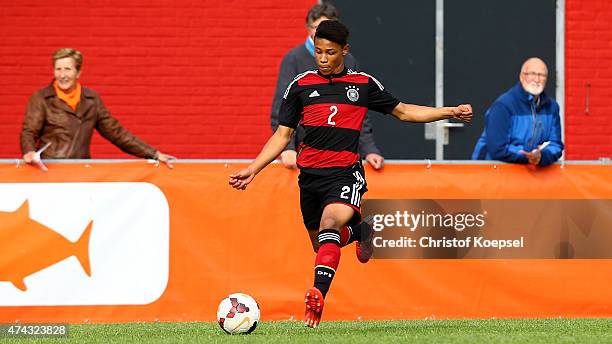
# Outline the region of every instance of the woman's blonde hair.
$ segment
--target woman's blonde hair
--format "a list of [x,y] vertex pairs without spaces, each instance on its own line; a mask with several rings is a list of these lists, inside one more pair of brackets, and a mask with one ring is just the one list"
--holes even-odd
[[80,71],[83,60],[83,57],[80,51],[76,50],[72,48],[60,48],[54,52],[52,61],[54,66],[56,61],[60,59],[69,57],[73,59],[75,62],[76,67],[77,71]]

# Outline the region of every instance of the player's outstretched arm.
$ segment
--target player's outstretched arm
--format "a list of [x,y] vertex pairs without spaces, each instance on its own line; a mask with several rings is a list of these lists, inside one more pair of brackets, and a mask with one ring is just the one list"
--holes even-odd
[[454,107],[442,107],[438,108],[402,103],[400,102],[394,109],[392,113],[394,116],[403,121],[416,122],[431,122],[444,119],[454,118],[466,122],[470,122],[472,117],[472,108],[470,104],[464,104]]
[[229,184],[234,188],[241,190],[245,190],[247,186],[261,170],[262,170],[279,155],[288,144],[290,142],[294,129],[281,125],[279,125],[277,129],[264,146],[254,161],[246,168],[236,173],[230,175]]

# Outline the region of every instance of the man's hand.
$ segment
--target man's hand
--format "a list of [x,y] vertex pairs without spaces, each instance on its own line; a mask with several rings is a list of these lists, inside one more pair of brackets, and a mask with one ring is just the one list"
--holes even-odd
[[245,190],[247,186],[255,177],[255,173],[248,167],[234,174],[230,174],[229,185],[236,189],[241,190]]
[[534,149],[530,152],[525,152],[527,151],[520,150],[520,154],[521,153],[527,157],[528,159],[529,164],[536,165],[536,166],[540,163],[541,159],[541,151],[539,148],[535,148],[537,149]]
[[176,160],[176,157],[157,151],[156,155],[155,156],[155,160],[157,160],[167,165],[168,168],[172,169],[173,167],[172,161]]
[[376,170],[378,170],[382,168],[384,164],[384,157],[378,154],[374,153],[369,153],[368,155],[367,153],[365,160]]
[[287,168],[288,168],[292,169],[297,168],[297,162],[296,164],[297,158],[297,152],[294,150],[285,150],[280,154],[282,164]]
[[470,122],[473,116],[472,107],[470,104],[462,104],[452,109],[454,110],[453,111],[453,117],[462,121],[466,122]]
[[48,169],[43,163],[41,160],[40,156],[40,152],[31,151],[24,154],[23,159],[26,163],[31,164],[35,166],[44,171],[48,171]]

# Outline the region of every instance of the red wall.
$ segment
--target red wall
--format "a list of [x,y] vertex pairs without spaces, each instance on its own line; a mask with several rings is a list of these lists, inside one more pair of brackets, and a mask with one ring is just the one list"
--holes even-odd
[[[85,54],[82,83],[98,91],[113,114],[127,127],[143,139],[162,150],[184,158],[252,158],[270,134],[268,117],[278,66],[284,52],[305,39],[304,15],[315,0],[276,1],[272,0],[188,1],[99,0],[78,2],[74,5],[61,7],[49,2],[18,0],[0,0],[0,154],[0,158],[20,157],[18,137],[27,99],[36,90],[46,85],[52,78],[50,56],[55,49],[64,46],[76,47]],[[612,156],[612,123],[608,118],[612,111],[612,29],[609,22],[612,17],[612,3],[605,0],[566,0],[566,159],[596,159],[602,156]],[[92,150],[95,158],[128,156],[96,135]],[[586,83],[591,84],[589,114],[585,113]]]
[[[566,0],[566,107],[565,112],[566,158],[579,160],[586,159],[597,159],[601,157],[612,157],[612,27],[610,23],[612,19],[612,3],[608,0]],[[587,84],[590,84],[589,101],[587,114]]]
[[[161,150],[185,158],[206,158],[253,157],[270,134],[269,111],[281,57],[287,49],[303,42],[306,36],[304,20],[307,11],[316,0],[238,0],[216,1],[164,0],[156,1],[118,0],[75,1],[71,5],[35,0],[0,0],[0,140],[0,159],[21,156],[18,137],[28,97],[36,90],[48,84],[52,78],[51,55],[56,48],[67,46],[77,48],[85,54],[81,83],[98,91],[112,114],[134,133]],[[91,150],[95,158],[128,156],[97,135]]]

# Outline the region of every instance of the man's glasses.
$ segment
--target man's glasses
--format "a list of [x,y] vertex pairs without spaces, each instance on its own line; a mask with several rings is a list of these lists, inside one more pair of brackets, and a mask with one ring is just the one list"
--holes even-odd
[[528,77],[529,78],[534,79],[538,78],[542,79],[546,79],[547,78],[547,74],[543,73],[529,72],[523,72],[522,74]]

